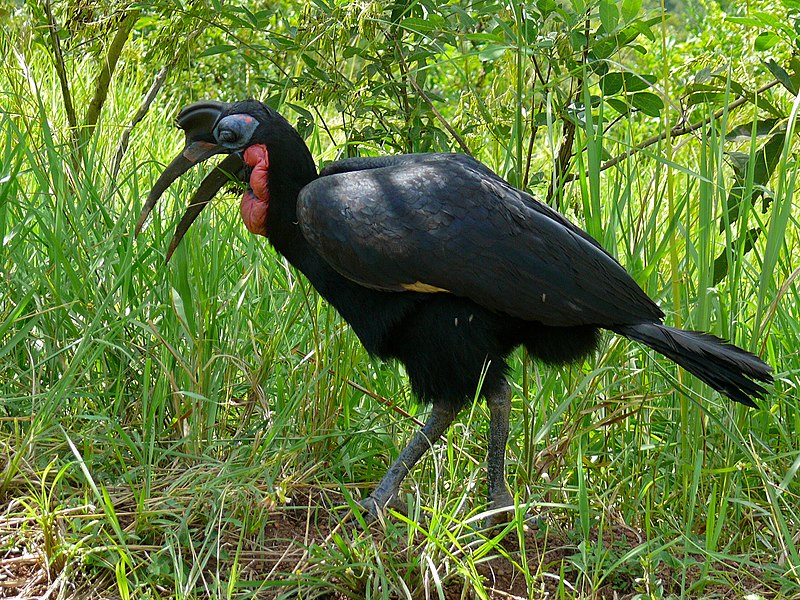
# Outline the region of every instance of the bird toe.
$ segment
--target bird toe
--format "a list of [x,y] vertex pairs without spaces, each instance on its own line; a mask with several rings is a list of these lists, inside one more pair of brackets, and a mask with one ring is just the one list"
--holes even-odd
[[483,523],[484,529],[491,529],[500,525],[504,525],[512,520],[515,514],[515,503],[512,495],[506,485],[490,497],[487,509],[488,514]]

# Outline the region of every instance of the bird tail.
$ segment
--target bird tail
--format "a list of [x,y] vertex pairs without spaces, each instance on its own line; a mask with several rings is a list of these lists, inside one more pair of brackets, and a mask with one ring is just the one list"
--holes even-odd
[[615,327],[614,331],[628,338],[642,343],[657,351],[681,366],[716,390],[735,401],[754,408],[758,407],[752,398],[761,399],[767,392],[757,381],[768,383],[773,381],[771,374],[772,368],[755,355],[710,334],[700,332],[677,329],[653,322]]

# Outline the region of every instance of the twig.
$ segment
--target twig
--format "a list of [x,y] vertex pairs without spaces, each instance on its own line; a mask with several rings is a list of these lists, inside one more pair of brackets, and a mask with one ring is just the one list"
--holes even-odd
[[[619,155],[607,161],[601,165],[600,171],[603,171],[614,166],[627,159],[638,152],[669,137],[679,137],[693,132],[711,123],[711,121],[722,117],[725,112],[735,109],[748,101],[747,97],[741,96],[726,107],[719,109],[712,115],[694,124],[688,125],[677,125],[667,132],[655,135],[647,139]],[[760,94],[779,84],[779,80],[775,79],[757,89],[756,94]],[[565,177],[564,182],[569,182],[576,179],[578,175],[570,174]]]
[[110,182],[114,182],[118,175],[124,155],[127,150],[131,134],[136,125],[143,120],[156,97],[158,92],[166,81],[169,72],[176,62],[174,61],[162,68],[155,78],[152,85],[145,95],[141,104],[130,123],[124,129],[117,149],[111,171]]
[[50,0],[47,0],[42,4],[48,21],[48,28],[53,54],[54,64],[61,88],[64,107],[69,126],[73,134],[73,141],[77,141],[77,130],[78,126],[65,66],[56,24],[52,9]]
[[[346,383],[353,388],[362,393],[377,401],[393,411],[410,420],[420,427],[424,426],[423,422],[416,418],[392,401],[370,390],[350,379],[346,379]],[[328,374],[335,376],[336,374],[331,368]]]
[[[110,182],[115,182],[121,167],[122,160],[127,150],[131,134],[133,130],[144,118],[148,112],[158,93],[163,86],[169,74],[182,58],[181,54],[176,52],[173,57],[159,72],[156,76],[151,86],[145,95],[139,108],[128,126],[123,130],[112,167],[111,173]],[[186,37],[188,45],[197,39],[207,26],[203,24]]]
[[60,83],[65,110],[68,122],[73,131],[77,130],[77,121],[68,81],[62,52],[58,35],[57,27],[53,13],[50,0],[46,0],[43,6],[48,22],[48,28],[52,47],[55,66]]
[[437,119],[450,134],[465,154],[472,156],[472,154],[468,146],[460,135],[436,108],[433,103],[418,84],[414,76],[409,71],[407,74],[409,82],[422,99],[427,105]]
[[84,141],[91,137],[99,119],[100,114],[108,94],[109,86],[122,50],[139,16],[139,10],[133,10],[124,16],[110,45],[101,69],[95,81],[95,91],[87,110],[83,128],[80,133],[80,139]]
[[[546,198],[546,203],[553,207],[553,199],[566,182],[570,181],[571,174],[565,174],[569,163],[572,157],[572,152],[574,144],[575,124],[573,121],[565,119],[563,126],[563,138],[554,167],[554,172]],[[556,208],[559,208],[560,203],[556,203]]]
[[[563,139],[554,168],[554,172],[546,198],[547,205],[553,206],[553,199],[562,190],[565,183],[569,181],[570,174],[566,172],[573,154],[576,123],[572,120],[564,119],[563,130]],[[584,66],[588,63],[588,54],[590,34],[590,20],[587,15],[585,22],[585,43],[582,54],[582,62]],[[577,81],[577,89],[574,95],[576,104],[582,98],[584,86],[584,80],[581,76]],[[558,201],[555,206],[559,208]]]
[[416,80],[407,65],[397,40],[394,38],[396,49],[398,50],[397,54],[399,58],[401,71],[411,84],[414,89],[420,97],[426,104],[437,119],[453,138],[465,154],[472,156],[470,149],[460,135],[437,109],[433,103]]

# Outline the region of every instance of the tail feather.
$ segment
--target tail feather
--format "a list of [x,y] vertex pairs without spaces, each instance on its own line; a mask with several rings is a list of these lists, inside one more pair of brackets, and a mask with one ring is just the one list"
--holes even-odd
[[667,357],[721,393],[735,401],[754,408],[758,407],[753,399],[761,399],[768,391],[756,382],[772,383],[773,379],[771,375],[772,368],[755,355],[710,334],[673,328],[657,323],[642,323],[614,328],[617,333],[646,345]]

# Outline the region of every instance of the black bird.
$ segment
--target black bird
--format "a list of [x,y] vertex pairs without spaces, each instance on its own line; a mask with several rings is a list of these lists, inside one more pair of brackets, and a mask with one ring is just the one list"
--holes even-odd
[[510,185],[481,163],[462,154],[420,154],[339,160],[318,173],[305,141],[280,114],[259,102],[250,100],[231,104],[209,101],[192,104],[179,113],[177,123],[186,133],[186,148],[164,171],[148,197],[136,227],[137,235],[157,200],[172,182],[194,165],[220,152],[229,155],[202,181],[178,227],[167,254],[167,261],[197,215],[232,175],[250,185],[242,197],[241,212],[248,230],[267,237],[276,250],[307,277],[320,294],[338,310],[371,355],[403,362],[416,398],[433,406],[429,419],[361,505],[374,517],[395,497],[405,476],[475,394],[480,380],[491,418],[487,461],[489,508],[514,506],[505,478],[505,456],[511,404],[506,358],[520,344],[543,363],[558,365],[578,361],[596,350],[600,328],[609,330],[653,348],[733,400],[751,407],[767,392],[758,382],[772,382],[771,368],[758,357],[709,334],[663,326],[663,313],[618,263],[593,238],[552,209]]

